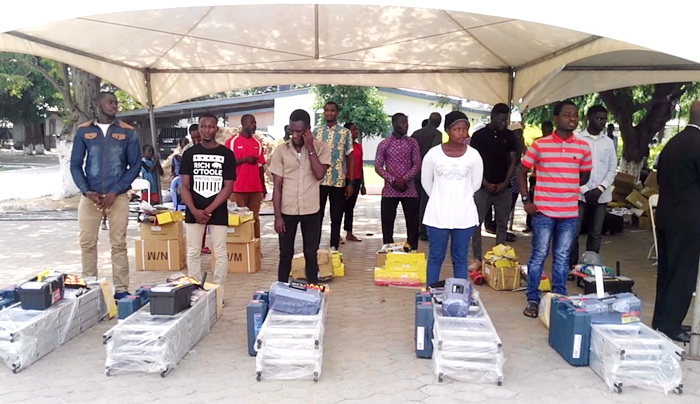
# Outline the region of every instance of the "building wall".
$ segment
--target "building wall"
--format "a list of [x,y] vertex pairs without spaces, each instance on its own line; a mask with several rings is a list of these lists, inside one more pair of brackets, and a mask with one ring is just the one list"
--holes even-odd
[[246,114],[251,114],[255,117],[257,124],[257,129],[260,131],[269,133],[269,128],[274,126],[275,112],[272,110],[260,110],[256,111],[243,112],[229,113],[226,114],[226,121],[225,125],[228,127],[240,127],[241,117]]
[[311,125],[315,127],[313,106],[314,100],[314,96],[309,93],[303,94],[285,97],[279,97],[275,99],[274,106],[274,125],[268,127],[268,133],[278,140],[284,137],[284,128],[289,122],[289,117],[292,112],[297,109],[303,109],[308,112],[312,120]]

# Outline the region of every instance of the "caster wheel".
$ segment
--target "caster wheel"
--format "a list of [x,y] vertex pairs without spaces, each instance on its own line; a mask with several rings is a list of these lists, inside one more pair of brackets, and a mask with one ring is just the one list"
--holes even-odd
[[502,386],[502,381],[498,381],[497,384],[497,386],[500,386],[498,387]]
[[615,391],[617,394],[621,394],[622,392],[622,385],[621,383],[619,384],[615,384],[614,387]]
[[683,394],[683,386],[682,384],[678,386],[674,389],[674,392],[679,395]]
[[261,381],[261,372],[257,372],[256,377],[256,379],[258,382]]
[[319,378],[319,376],[318,372],[314,372],[314,376],[313,378],[314,382],[318,382]]
[[444,381],[444,376],[441,372],[438,376],[438,382],[441,383]]

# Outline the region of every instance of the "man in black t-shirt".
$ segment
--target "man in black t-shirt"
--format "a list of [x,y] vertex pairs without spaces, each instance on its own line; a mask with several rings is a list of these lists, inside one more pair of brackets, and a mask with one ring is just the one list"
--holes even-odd
[[216,259],[216,266],[214,272],[214,283],[224,285],[227,273],[227,252],[226,241],[228,222],[227,200],[232,191],[232,186],[235,179],[235,158],[232,151],[216,142],[215,137],[218,130],[218,118],[210,114],[204,114],[199,119],[199,130],[202,142],[184,151],[180,169],[182,199],[186,206],[187,262],[189,276],[201,281],[201,241],[208,225],[211,239],[212,249]]
[[[496,245],[507,243],[507,225],[510,215],[511,197],[510,180],[514,170],[516,159],[517,142],[513,132],[506,128],[510,110],[508,106],[502,103],[494,106],[491,112],[491,122],[485,127],[474,133],[469,145],[479,151],[483,161],[484,171],[482,186],[475,194],[474,198],[478,211],[480,223],[482,223],[493,205],[494,206],[496,226]],[[469,269],[478,269],[481,265],[482,255],[481,234],[480,227],[472,235],[472,244],[474,255],[474,261]]]

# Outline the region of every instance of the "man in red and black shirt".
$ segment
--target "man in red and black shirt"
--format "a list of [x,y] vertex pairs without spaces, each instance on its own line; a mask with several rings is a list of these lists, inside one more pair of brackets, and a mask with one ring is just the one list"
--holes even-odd
[[[535,140],[522,159],[522,167],[518,175],[520,193],[526,212],[533,215],[532,224],[533,233],[531,253],[528,264],[527,306],[523,314],[533,318],[538,316],[540,296],[538,290],[544,262],[548,254],[551,239],[553,247],[552,289],[554,293],[566,295],[566,281],[569,270],[569,254],[576,232],[578,213],[578,198],[580,186],[588,182],[592,165],[591,150],[586,142],[574,136],[573,132],[578,126],[578,109],[572,101],[566,100],[555,105],[553,113],[556,130],[552,135]],[[528,172],[534,167],[537,171],[537,181],[534,191],[534,201],[529,198],[526,185]]]
[[261,203],[266,192],[264,180],[264,169],[265,159],[262,143],[253,135],[257,129],[255,116],[246,113],[241,119],[241,132],[228,139],[224,145],[234,153],[236,161],[236,179],[233,185],[233,192],[230,199],[240,207],[248,207],[254,214],[254,231],[256,239],[260,237],[260,225],[259,214]]

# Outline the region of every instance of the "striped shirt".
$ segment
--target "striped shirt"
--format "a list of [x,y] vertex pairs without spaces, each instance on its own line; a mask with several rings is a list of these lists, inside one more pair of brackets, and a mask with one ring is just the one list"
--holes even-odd
[[549,217],[556,218],[573,218],[578,217],[578,197],[580,190],[580,172],[592,170],[592,161],[590,149],[586,142],[572,135],[564,141],[555,131],[552,135],[535,140],[526,153],[522,160],[522,165],[529,169],[536,166],[537,174],[537,181],[534,191],[534,203],[538,211]]

